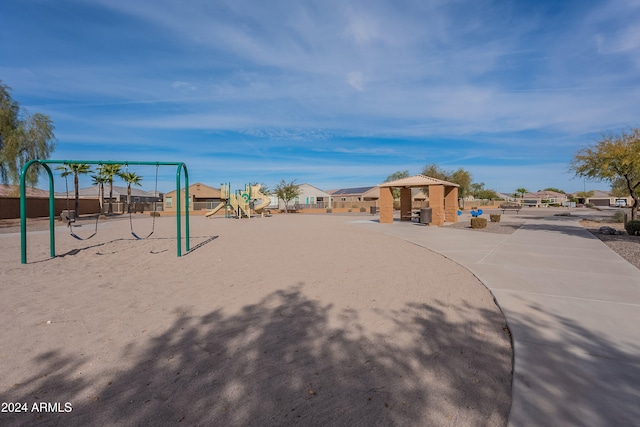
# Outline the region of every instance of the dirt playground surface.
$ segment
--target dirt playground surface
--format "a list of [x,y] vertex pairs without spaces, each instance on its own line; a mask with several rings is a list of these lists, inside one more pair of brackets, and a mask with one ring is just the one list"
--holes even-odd
[[[0,231],[0,321],[0,403],[0,425],[225,425],[230,426],[301,425],[422,426],[442,425],[505,426],[511,401],[512,351],[503,316],[487,289],[469,272],[441,256],[407,242],[357,227],[349,222],[372,219],[367,215],[287,215],[246,220],[191,217],[191,253],[176,257],[176,217],[157,217],[154,235],[144,241],[132,238],[128,220],[101,219],[97,236],[87,241],[74,240],[60,223],[56,224],[57,258],[49,259],[49,230],[28,228],[28,265],[20,264],[20,235],[9,227]],[[151,217],[139,214],[133,222],[138,236],[150,232]],[[86,223],[75,231],[80,236],[91,235],[94,225]]]

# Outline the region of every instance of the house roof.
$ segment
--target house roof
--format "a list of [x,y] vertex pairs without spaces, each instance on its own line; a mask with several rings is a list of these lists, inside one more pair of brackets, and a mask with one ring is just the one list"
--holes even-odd
[[539,191],[532,193],[528,193],[524,195],[524,198],[539,198],[543,199],[558,198],[566,198],[567,196],[566,194],[553,191]]
[[[20,190],[18,185],[0,184],[0,197],[20,197]],[[27,197],[49,197],[49,193],[48,191],[32,187],[26,187],[25,193]]]
[[332,190],[327,191],[327,193],[331,194],[333,196],[342,195],[340,196],[351,195],[361,195],[375,188],[375,186],[371,186],[367,187],[364,187],[348,188]]
[[[78,190],[79,197],[86,198],[99,198],[99,185],[82,188]],[[132,197],[156,197],[154,191],[148,192],[132,186],[131,189],[131,193]],[[113,185],[113,197],[117,199],[120,195],[127,196],[127,187]],[[69,188],[68,196],[66,191],[54,193],[56,197],[73,197],[75,193],[73,188]],[[104,187],[105,197],[109,197],[109,186],[107,183]]]
[[383,188],[393,187],[397,187],[399,188],[403,187],[407,188],[414,187],[426,187],[430,185],[441,185],[453,187],[459,187],[459,185],[454,183],[434,178],[419,174],[411,177],[403,178],[398,180],[382,183],[377,186]]
[[590,199],[593,198],[611,198],[612,196],[610,192],[609,191],[597,190],[593,190],[593,195],[589,197]]
[[[214,188],[198,182],[193,184],[189,186],[189,193],[190,197],[203,198],[221,198],[221,189]],[[165,197],[171,197],[175,195],[176,191],[174,190],[165,194]],[[181,188],[181,192],[184,192],[184,188]]]
[[496,195],[500,198],[507,200],[507,201],[517,199],[517,197],[514,197],[513,194],[496,192]]
[[330,195],[330,193],[319,188],[308,183],[304,183],[299,185],[300,186],[307,186],[319,191],[320,192],[324,193],[328,195]]

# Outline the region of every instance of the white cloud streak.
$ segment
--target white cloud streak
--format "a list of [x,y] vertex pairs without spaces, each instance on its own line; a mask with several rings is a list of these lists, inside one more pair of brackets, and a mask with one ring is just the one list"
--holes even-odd
[[[596,1],[585,4],[537,2],[463,1],[406,1],[399,7],[395,1],[308,1],[302,2],[241,0],[212,2],[207,0],[175,1],[76,0],[66,5],[85,18],[84,26],[65,25],[67,33],[59,31],[70,15],[63,9],[49,9],[60,16],[44,16],[3,31],[27,35],[47,27],[50,32],[23,43],[24,59],[9,51],[3,56],[13,58],[0,66],[0,73],[36,111],[44,109],[59,125],[59,134],[72,145],[84,138],[94,146],[116,144],[132,139],[141,148],[152,142],[169,151],[176,136],[200,145],[204,134],[217,142],[231,133],[238,140],[262,140],[272,151],[312,144],[318,155],[393,157],[397,149],[381,143],[371,147],[344,144],[351,138],[381,138],[419,140],[431,148],[419,158],[482,159],[467,143],[462,154],[442,141],[471,140],[495,158],[536,158],[538,162],[563,139],[564,155],[594,132],[637,125],[640,109],[636,103],[640,93],[640,6],[638,1]],[[123,23],[117,32],[105,25],[102,16]],[[44,39],[52,54],[39,47]]]

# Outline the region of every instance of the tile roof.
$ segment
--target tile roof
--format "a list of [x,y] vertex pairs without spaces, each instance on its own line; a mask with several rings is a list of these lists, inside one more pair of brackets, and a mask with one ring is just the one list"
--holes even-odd
[[[0,184],[0,197],[20,197],[19,189],[19,185]],[[27,197],[49,197],[49,191],[31,187],[27,187],[25,192]]]
[[362,194],[363,194],[369,191],[374,188],[375,188],[373,185],[369,187],[345,188],[343,189],[333,190],[329,190],[334,192],[328,193],[333,196],[340,195]]
[[448,186],[459,187],[459,185],[454,183],[434,178],[419,174],[411,177],[404,178],[397,180],[389,182],[385,182],[378,185],[380,187],[426,187],[430,185],[443,185]]

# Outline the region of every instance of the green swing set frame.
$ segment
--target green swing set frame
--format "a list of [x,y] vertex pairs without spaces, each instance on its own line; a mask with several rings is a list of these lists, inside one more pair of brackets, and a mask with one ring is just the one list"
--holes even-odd
[[27,264],[27,240],[26,235],[27,231],[26,194],[26,173],[31,166],[38,164],[42,166],[46,171],[49,177],[49,219],[50,253],[51,258],[56,257],[55,248],[55,233],[54,229],[55,213],[54,188],[54,178],[49,164],[76,164],[107,165],[111,164],[126,165],[165,166],[177,166],[176,177],[176,192],[178,196],[176,202],[176,225],[177,257],[182,257],[182,237],[181,233],[182,229],[181,218],[181,197],[179,196],[181,185],[181,172],[184,171],[185,183],[185,252],[190,251],[189,218],[189,214],[188,171],[186,165],[182,162],[153,162],[131,161],[55,160],[37,160],[29,160],[23,167],[20,174],[20,219],[21,241],[21,264]]

